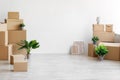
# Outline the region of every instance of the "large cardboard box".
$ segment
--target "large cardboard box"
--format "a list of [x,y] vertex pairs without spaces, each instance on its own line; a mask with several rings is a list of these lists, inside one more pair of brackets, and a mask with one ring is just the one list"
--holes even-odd
[[8,19],[19,19],[19,12],[8,12]]
[[0,31],[7,31],[7,24],[6,23],[2,23],[2,25],[0,22]]
[[20,24],[23,23],[23,19],[18,19],[20,20],[14,19],[6,19],[7,27],[8,30],[21,30]]
[[12,55],[12,45],[7,45],[9,46],[0,46],[0,60],[9,60],[10,58],[11,53]]
[[113,32],[113,24],[106,24],[106,32]]
[[115,35],[114,32],[95,32],[94,31],[93,36],[98,36],[99,40],[99,42],[103,41],[104,42],[114,42]]
[[9,30],[8,33],[8,42],[9,44],[16,43],[20,42],[22,40],[26,40],[26,30],[13,30],[15,31]]
[[0,31],[0,46],[3,45],[7,45],[8,43],[8,31]]
[[104,32],[104,25],[102,24],[93,24],[93,32]]
[[26,49],[20,49],[19,51],[20,46],[14,43],[13,45],[12,43],[13,47],[13,52],[12,52],[15,56],[15,54],[19,54],[26,55],[27,53]]
[[102,42],[98,45],[103,44],[107,47],[108,50],[108,54],[105,55],[105,59],[110,60],[120,60],[120,43],[108,43]]
[[88,43],[88,56],[95,57],[97,57],[97,54],[95,52],[95,45],[91,43]]

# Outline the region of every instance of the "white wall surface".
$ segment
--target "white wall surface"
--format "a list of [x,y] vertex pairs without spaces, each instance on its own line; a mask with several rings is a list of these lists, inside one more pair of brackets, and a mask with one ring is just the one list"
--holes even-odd
[[114,24],[114,30],[116,33],[120,33],[120,28],[119,30],[120,24],[120,0],[0,0],[0,21],[3,21],[5,17],[6,19],[7,17],[7,12],[10,11],[19,11],[20,13],[20,18],[23,18],[26,25],[28,40],[35,39],[39,41],[41,46],[40,47],[40,48],[32,51],[35,53],[44,53],[42,54],[49,53],[62,53],[68,53],[71,45],[72,45],[73,41],[81,41],[81,40],[85,42],[86,50],[87,53],[87,43],[90,42],[91,42],[92,32],[92,24],[96,23],[96,18],[98,15],[101,19],[101,23],[106,24],[111,23],[109,24]]

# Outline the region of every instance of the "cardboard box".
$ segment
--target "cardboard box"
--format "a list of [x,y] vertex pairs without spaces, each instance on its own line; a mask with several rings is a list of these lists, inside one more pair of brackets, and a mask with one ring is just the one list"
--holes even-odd
[[0,46],[0,60],[9,60],[10,58],[11,53],[12,55],[12,50],[11,52],[12,48],[12,45],[7,45],[9,46]]
[[26,72],[28,67],[27,63],[28,65],[28,62],[26,61],[16,61],[18,62],[14,62],[13,69],[14,72]]
[[2,25],[0,22],[0,31],[7,31],[7,24],[6,23],[2,23]]
[[93,24],[93,32],[104,32],[104,25],[102,24]]
[[15,55],[10,55],[10,64],[14,64],[15,61],[14,60],[18,59],[16,60],[20,60],[24,61],[25,59],[25,55],[19,54]]
[[0,46],[3,45],[7,45],[8,43],[8,31],[0,31]]
[[19,19],[19,12],[8,12],[8,19]]
[[13,47],[13,52],[11,53],[15,54],[19,54],[26,55],[27,53],[26,49],[20,49],[19,51],[20,46],[14,43],[13,45],[12,43]]
[[98,45],[103,44],[107,47],[108,50],[108,54],[105,55],[105,59],[110,60],[120,60],[120,43],[108,43],[102,42]]
[[106,24],[106,32],[113,32],[113,24]]
[[88,43],[88,56],[95,57],[97,57],[97,54],[95,52],[95,45],[91,43]]
[[9,44],[16,43],[20,42],[22,40],[26,40],[26,30],[15,30],[13,31],[9,30],[8,33],[8,42]]
[[99,42],[103,42],[101,41],[106,42],[114,42],[114,38],[115,36],[114,32],[95,32],[94,31],[93,36],[98,36],[99,40]]
[[7,27],[8,30],[21,30],[20,24],[23,23],[23,19],[18,19],[20,20],[14,19],[6,19]]

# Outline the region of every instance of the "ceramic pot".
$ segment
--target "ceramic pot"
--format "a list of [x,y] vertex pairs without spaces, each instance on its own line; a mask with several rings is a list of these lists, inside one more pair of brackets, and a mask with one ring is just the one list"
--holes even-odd
[[99,60],[102,61],[104,60],[104,56],[98,56]]

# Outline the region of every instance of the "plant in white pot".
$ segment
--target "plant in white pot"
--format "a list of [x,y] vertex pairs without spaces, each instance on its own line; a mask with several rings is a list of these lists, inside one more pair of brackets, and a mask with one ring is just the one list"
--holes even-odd
[[22,30],[24,29],[25,25],[26,24],[22,23],[19,25]]
[[19,43],[16,43],[20,46],[19,51],[21,49],[25,49],[27,53],[26,57],[27,55],[27,59],[29,59],[29,56],[32,49],[40,48],[39,47],[40,45],[38,44],[40,43],[35,40],[27,41],[28,40],[23,40]]
[[95,51],[99,58],[99,60],[103,60],[105,55],[109,52],[108,51],[107,47],[102,44],[100,46],[99,44],[96,48],[95,46]]
[[94,45],[96,45],[97,41],[99,41],[99,38],[97,36],[93,36],[92,39]]

